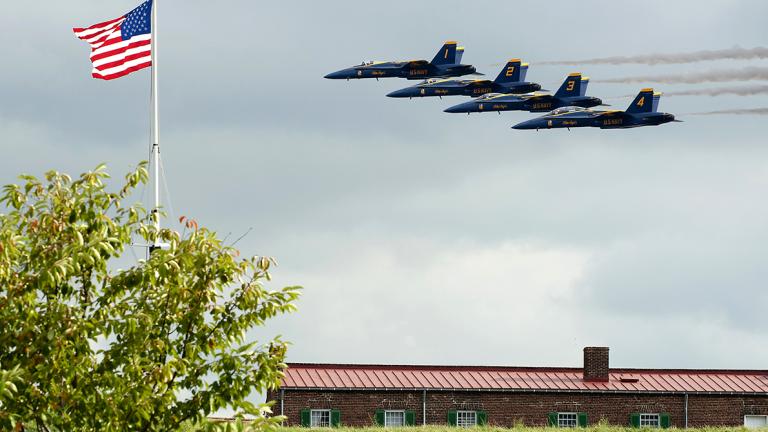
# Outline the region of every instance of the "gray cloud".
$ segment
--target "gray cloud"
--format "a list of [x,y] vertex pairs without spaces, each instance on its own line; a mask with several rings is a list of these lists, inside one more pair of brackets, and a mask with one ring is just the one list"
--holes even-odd
[[677,53],[658,53],[645,55],[627,56],[617,56],[598,58],[594,58],[579,60],[564,60],[540,62],[537,64],[564,65],[578,65],[601,64],[611,65],[632,64],[644,64],[649,65],[689,63],[705,61],[722,60],[726,59],[739,60],[764,59],[768,58],[768,48],[764,47],[756,47],[747,49],[739,47],[732,47],[734,48],[715,50],[703,50],[691,52]]
[[[590,58],[600,53],[646,52],[657,45],[681,52],[728,43],[763,45],[767,4],[763,1],[699,5],[695,24],[688,25],[692,3],[652,0],[611,5],[589,1],[579,9],[558,1],[547,18],[554,29],[593,19],[596,6],[606,15],[599,32],[579,32],[580,43],[563,43],[562,32],[542,32],[539,20],[518,20],[511,34],[508,17],[541,14],[540,4],[500,4],[474,26],[466,20],[479,12],[475,4],[460,1],[370,4],[349,1],[260,3],[235,0],[222,5],[196,0],[177,5],[168,2],[161,8],[161,140],[174,210],[233,238],[255,227],[238,245],[244,253],[276,256],[275,286],[298,283],[307,286],[298,313],[269,324],[262,336],[283,333],[293,344],[288,354],[293,361],[347,361],[494,364],[578,365],[581,346],[596,343],[611,345],[616,366],[758,367],[768,361],[766,337],[750,330],[752,309],[740,307],[728,296],[762,300],[754,256],[767,256],[763,231],[766,149],[761,123],[745,117],[693,117],[684,123],[629,130],[585,130],[512,133],[509,126],[534,115],[526,113],[456,116],[441,112],[458,99],[400,101],[384,97],[387,92],[413,83],[394,80],[335,82],[321,79],[325,73],[368,59],[430,58],[445,39],[457,39],[468,48],[464,60],[479,66],[511,57]],[[90,79],[87,46],[73,37],[70,26],[94,23],[135,7],[136,0],[119,0],[108,6],[82,0],[41,8],[33,2],[15,2],[0,17],[3,66],[0,70],[0,133],[4,154],[0,161],[3,184],[20,172],[40,173],[49,167],[76,174],[105,160],[116,177],[147,154],[148,70],[106,84]],[[707,281],[707,293],[691,307],[677,294],[660,310],[646,316],[626,313],[622,299],[639,302],[637,290],[651,285],[695,295],[697,286]],[[605,38],[626,31],[626,16],[655,16],[657,29],[639,38]],[[533,65],[528,78],[555,89],[569,71]],[[662,99],[664,110],[676,112],[703,110],[695,98]],[[636,67],[594,65],[587,72],[591,77],[633,75]],[[607,85],[594,81],[590,93],[635,93],[635,83]],[[664,269],[644,283],[637,282],[658,266]],[[670,65],[664,73],[681,74],[687,69]],[[456,349],[460,341],[472,341],[468,349]],[[700,253],[710,239],[718,245]],[[24,33],[24,45],[10,39]],[[659,287],[648,294],[666,295]]]

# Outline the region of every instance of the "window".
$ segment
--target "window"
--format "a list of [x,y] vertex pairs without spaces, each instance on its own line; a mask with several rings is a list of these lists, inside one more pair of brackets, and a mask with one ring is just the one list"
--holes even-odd
[[310,427],[316,428],[317,427],[331,427],[331,414],[330,410],[311,410],[310,414]]
[[639,425],[641,427],[660,428],[660,418],[659,414],[640,414]]
[[384,412],[384,427],[399,427],[405,425],[405,411],[401,410],[388,410]]
[[456,425],[459,427],[471,427],[476,426],[477,422],[477,417],[475,411],[457,411],[457,418]]
[[578,420],[577,413],[573,412],[574,413],[558,413],[557,424],[558,427],[578,427]]
[[747,428],[762,428],[768,426],[768,416],[764,415],[744,415],[744,426]]
[[548,425],[554,427],[562,427],[566,428],[585,427],[588,425],[588,416],[586,412],[550,412],[548,415]]

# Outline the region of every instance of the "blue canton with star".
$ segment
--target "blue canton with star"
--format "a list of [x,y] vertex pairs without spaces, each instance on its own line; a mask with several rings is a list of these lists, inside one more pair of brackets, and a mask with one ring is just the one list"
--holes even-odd
[[148,0],[127,14],[121,26],[121,36],[123,41],[127,40],[137,35],[147,34],[151,33],[151,13],[153,0]]

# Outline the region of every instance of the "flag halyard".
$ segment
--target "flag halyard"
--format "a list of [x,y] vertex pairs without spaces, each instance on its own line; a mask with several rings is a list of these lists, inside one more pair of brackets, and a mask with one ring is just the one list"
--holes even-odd
[[84,28],[73,28],[76,36],[90,45],[92,50],[90,57],[93,64],[92,76],[97,79],[110,80],[124,76],[152,65],[151,54],[151,43],[152,35],[151,14],[154,0],[147,0],[132,11],[120,17]]

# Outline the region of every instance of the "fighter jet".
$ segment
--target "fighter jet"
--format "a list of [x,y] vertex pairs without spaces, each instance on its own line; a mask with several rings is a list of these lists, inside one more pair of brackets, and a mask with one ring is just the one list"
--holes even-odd
[[601,105],[601,99],[594,97],[585,96],[589,78],[583,77],[581,73],[571,73],[554,95],[543,93],[536,93],[518,96],[498,93],[489,93],[470,101],[455,105],[444,110],[449,113],[497,112],[514,110],[534,112],[546,112],[556,108],[568,106],[578,106],[586,108]]
[[410,80],[443,77],[456,77],[476,73],[475,66],[460,64],[464,49],[463,47],[457,47],[457,41],[447,41],[435,56],[431,62],[424,60],[396,61],[386,62],[364,62],[359,65],[354,66],[325,75],[329,79],[342,79],[383,78],[392,77],[405,78]]
[[435,79],[427,80],[419,84],[389,93],[388,97],[404,98],[459,95],[470,96],[477,96],[493,92],[500,93],[515,93],[519,94],[532,92],[542,89],[539,84],[524,81],[528,68],[528,63],[522,63],[520,59],[511,59],[501,71],[495,80],[471,80]]
[[581,127],[598,127],[603,129],[630,128],[644,126],[654,126],[674,121],[679,122],[673,114],[658,112],[657,109],[661,93],[655,93],[653,88],[646,88],[641,90],[626,111],[616,110],[604,111],[587,109],[573,106],[556,109],[543,116],[514,125],[513,129],[543,129]]

